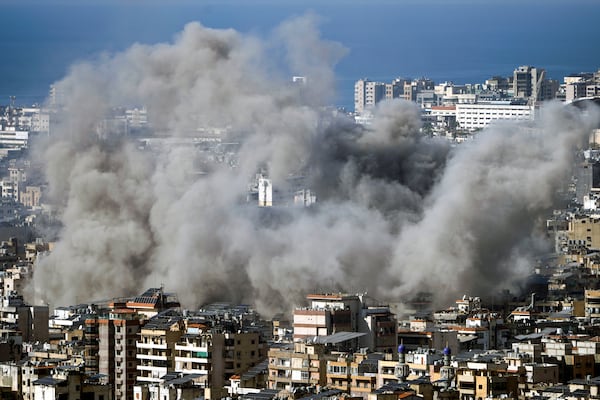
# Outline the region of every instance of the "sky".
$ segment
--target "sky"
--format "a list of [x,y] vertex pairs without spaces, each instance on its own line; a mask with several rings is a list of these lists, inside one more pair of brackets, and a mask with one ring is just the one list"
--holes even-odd
[[412,77],[426,76],[438,81],[450,80],[459,83],[481,82],[493,75],[509,76],[516,66],[526,64],[546,68],[550,77],[561,80],[567,73],[597,70],[600,66],[600,53],[594,48],[593,39],[600,37],[600,24],[585,22],[600,20],[600,3],[591,0],[559,1],[477,1],[473,0],[373,1],[332,0],[324,2],[310,0],[250,1],[233,0],[217,1],[102,1],[96,0],[80,1],[0,0],[0,52],[3,56],[0,65],[0,104],[12,94],[22,103],[36,101],[47,93],[49,84],[63,77],[74,62],[94,58],[105,52],[112,53],[122,51],[137,42],[144,43],[170,42],[186,23],[197,21],[208,27],[222,29],[231,28],[252,35],[265,36],[285,19],[312,11],[321,17],[320,29],[323,38],[339,42],[347,48],[347,54],[336,67],[339,105],[352,104],[353,81],[362,77],[380,80],[390,80],[397,76]]

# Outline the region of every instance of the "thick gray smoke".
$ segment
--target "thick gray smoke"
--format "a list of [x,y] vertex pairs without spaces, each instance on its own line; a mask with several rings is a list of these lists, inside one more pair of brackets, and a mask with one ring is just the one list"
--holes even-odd
[[[536,221],[552,207],[555,194],[569,170],[574,146],[586,136],[596,116],[554,106],[534,129],[505,125],[481,133],[471,142],[452,150],[445,142],[421,137],[419,111],[412,103],[397,101],[383,103],[376,111],[375,123],[369,128],[360,127],[322,107],[331,101],[334,85],[333,66],[346,51],[340,46],[320,39],[312,15],[286,22],[267,39],[243,36],[233,30],[212,30],[193,22],[171,44],[135,45],[123,53],[76,65],[58,85],[64,93],[66,112],[41,153],[46,163],[50,196],[64,224],[55,251],[36,265],[33,289],[37,299],[58,305],[139,293],[148,287],[162,285],[178,294],[184,305],[192,307],[212,299],[253,302],[262,310],[285,309],[313,290],[367,290],[379,299],[395,300],[418,291],[432,289],[443,295],[455,295],[509,282],[521,274],[535,236]],[[102,125],[114,106],[146,105],[154,136],[180,138],[200,136],[199,129],[214,127],[227,129],[223,141],[239,141],[235,162],[199,162],[198,148],[171,146],[162,151],[141,150],[134,141]],[[307,209],[291,207],[260,208],[245,201],[249,181],[261,170],[267,171],[276,188],[290,189],[290,176],[302,176],[304,185],[319,194],[319,206]],[[290,85],[289,75],[306,75],[307,85]]]

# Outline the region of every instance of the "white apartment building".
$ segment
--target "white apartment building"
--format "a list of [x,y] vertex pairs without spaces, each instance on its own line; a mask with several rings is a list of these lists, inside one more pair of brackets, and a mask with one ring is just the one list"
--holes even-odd
[[0,130],[0,147],[10,149],[19,149],[28,147],[29,131],[19,131],[11,127],[7,127],[3,130]]
[[496,121],[523,120],[534,120],[534,106],[530,105],[516,105],[504,102],[499,103],[477,104],[456,104],[456,118],[459,128],[469,131],[473,131],[484,128]]
[[4,179],[0,181],[0,189],[1,197],[5,199],[9,199],[13,200],[18,203],[19,199],[19,187],[18,183],[12,180],[8,180]]
[[50,115],[48,110],[35,107],[27,107],[21,109],[21,113],[18,118],[18,124],[20,127],[33,132],[38,132],[48,134],[50,127]]
[[174,369],[174,357],[175,345],[183,333],[182,328],[182,319],[177,317],[168,317],[154,318],[141,329],[140,340],[136,342],[136,357],[138,361],[137,370],[137,383],[160,383],[163,376]]
[[[213,334],[193,334],[187,333],[181,337],[180,341],[175,346],[175,369],[181,372],[190,374],[191,373],[203,375],[207,375],[211,369],[211,362],[213,347],[213,340],[217,340],[222,337],[217,336],[213,338]],[[221,343],[221,346],[217,346],[221,352],[224,344]]]

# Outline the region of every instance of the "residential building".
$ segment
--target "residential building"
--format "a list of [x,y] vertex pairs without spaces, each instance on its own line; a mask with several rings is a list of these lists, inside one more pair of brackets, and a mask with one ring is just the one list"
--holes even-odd
[[507,364],[504,362],[490,361],[467,361],[459,364],[456,370],[456,380],[461,399],[498,398],[502,396],[509,396],[517,393],[519,377],[516,375],[507,374]]
[[591,250],[600,250],[600,217],[591,215],[576,215],[568,221],[568,229],[566,233],[567,245],[571,247],[578,246]]
[[393,354],[398,344],[398,337],[397,332],[398,324],[395,316],[388,307],[369,307],[361,310],[361,319],[359,323],[358,331],[366,335],[359,337],[359,344],[361,348],[367,348],[371,351]]
[[340,294],[310,294],[305,297],[311,302],[311,306],[307,308],[301,308],[294,310],[293,322],[294,330],[294,341],[308,339],[317,336],[325,336],[344,331],[349,332],[357,332],[358,328],[358,315],[361,305],[361,301],[357,295]]
[[[360,114],[369,109],[373,108],[377,103],[386,98],[386,94],[387,92],[385,83],[371,81],[367,79],[360,79],[355,84],[354,99],[355,109],[355,113]],[[389,92],[393,96],[394,90],[393,88]],[[399,89],[396,89],[396,92],[399,93]]]
[[113,389],[113,397],[116,399],[133,400],[132,388],[136,381],[138,360],[136,356],[136,340],[141,327],[144,323],[132,309],[117,309],[110,310],[108,318],[98,318],[98,337],[99,341],[98,352],[99,373],[108,376],[108,381]]
[[184,374],[197,374],[202,378],[200,382],[205,387],[224,387],[224,381],[225,371],[224,360],[225,336],[222,334],[202,333],[197,327],[192,326],[188,326],[187,332],[183,335],[175,345],[175,370]]
[[324,346],[319,344],[307,344],[298,342],[294,344],[294,348],[271,348],[268,353],[269,363],[269,372],[268,385],[270,389],[286,390],[292,391],[296,388],[316,386],[324,386],[326,383],[326,363],[328,359],[332,359],[335,357],[326,354]]
[[138,385],[132,386],[132,391],[136,399],[151,399],[170,400],[212,398],[222,398],[218,393],[213,397],[211,391],[204,388],[201,383],[198,383],[198,376],[193,374],[169,373],[160,378],[160,382],[154,384]]
[[389,83],[385,83],[385,99],[394,99],[403,97],[404,86],[406,82],[410,82],[407,80],[402,78],[398,78]]
[[136,343],[137,352],[136,357],[138,360],[136,381],[139,383],[160,383],[163,376],[170,372],[174,371],[175,361],[175,345],[184,333],[183,318],[177,313],[171,312],[168,310],[150,319],[141,329],[139,339]]
[[25,186],[25,188],[19,192],[19,202],[28,208],[40,207],[41,193],[41,188],[38,186]]

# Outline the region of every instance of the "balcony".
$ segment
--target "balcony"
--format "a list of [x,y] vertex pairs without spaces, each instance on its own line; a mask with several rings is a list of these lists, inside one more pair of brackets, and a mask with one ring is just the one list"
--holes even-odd
[[203,358],[188,357],[182,356],[176,356],[175,358],[175,362],[190,362],[202,364],[210,365],[209,359]]
[[[139,371],[146,371],[153,372],[156,374],[163,374],[159,376],[162,376],[167,373],[167,366],[157,366],[150,364],[141,364],[136,366],[136,370]],[[145,375],[143,374],[138,374],[141,375]]]
[[137,355],[136,353],[136,359],[141,360],[146,360],[167,361],[167,356],[156,355],[142,354],[138,353]]
[[206,347],[200,347],[190,344],[176,344],[175,346],[175,350],[187,351],[194,352],[199,352],[203,353],[208,354],[208,348]]
[[143,342],[136,341],[136,348],[141,349],[162,349],[166,350],[167,348],[167,344],[144,343]]

